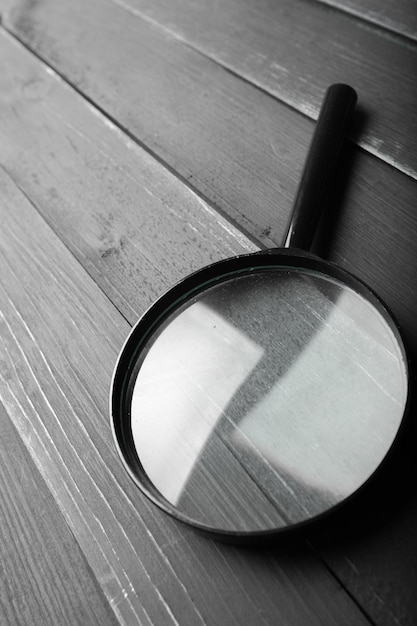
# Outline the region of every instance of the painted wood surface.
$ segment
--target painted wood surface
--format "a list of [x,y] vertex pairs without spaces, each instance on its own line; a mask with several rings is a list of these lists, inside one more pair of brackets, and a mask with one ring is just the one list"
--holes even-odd
[[[31,458],[23,459],[29,465],[34,462],[89,566],[73,557],[94,589],[101,588],[119,623],[188,624],[355,624],[369,623],[414,625],[417,618],[414,597],[416,578],[416,508],[409,481],[415,471],[412,428],[400,459],[362,508],[363,526],[354,511],[309,534],[309,547],[303,542],[250,551],[214,544],[178,526],[148,504],[128,480],[115,453],[108,422],[107,397],[114,360],[132,322],[168,285],[207,262],[280,240],[313,123],[178,39],[110,2],[85,2],[81,24],[75,3],[16,2],[0,1],[3,23],[72,84],[68,84],[3,31],[0,38],[0,175],[2,358],[0,393],[8,415]],[[326,246],[328,255],[369,281],[392,305],[416,351],[416,253],[415,180],[378,159],[351,146],[344,165],[350,184],[342,184],[334,240]],[[30,548],[21,540],[14,553],[24,559]],[[108,607],[98,601],[103,621]],[[387,484],[391,491],[387,507]]]

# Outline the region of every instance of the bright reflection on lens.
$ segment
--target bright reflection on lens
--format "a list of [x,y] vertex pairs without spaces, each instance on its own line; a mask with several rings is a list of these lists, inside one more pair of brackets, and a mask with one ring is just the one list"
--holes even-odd
[[255,272],[219,283],[176,311],[161,328],[140,365],[132,396],[132,430],[136,449],[145,472],[162,496],[194,521],[225,530],[258,531],[303,521],[328,509],[356,490],[376,469],[394,440],[405,408],[407,375],[402,350],[393,332],[381,313],[359,294],[328,277],[301,270],[276,270]]
[[[260,360],[264,349],[216,312],[201,302],[197,302],[172,321],[168,331],[161,335],[143,364],[140,374],[140,383],[135,385],[132,401],[132,412],[134,416],[134,432],[138,431],[138,439],[148,445],[141,447],[141,461],[155,485],[163,485],[164,498],[177,505],[189,477],[207,441],[216,427],[217,422],[227,408],[228,403]],[[172,455],[175,450],[181,451],[172,466]]]

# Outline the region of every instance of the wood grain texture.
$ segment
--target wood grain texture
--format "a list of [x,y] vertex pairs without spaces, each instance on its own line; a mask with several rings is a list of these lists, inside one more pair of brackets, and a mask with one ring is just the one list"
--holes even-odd
[[[213,214],[195,194],[182,185],[103,117],[99,115],[55,75],[42,66],[9,38],[1,37],[2,59],[7,58],[13,71],[3,71],[2,125],[2,157],[7,168],[77,257],[129,319],[134,319],[160,291],[197,264],[213,260],[213,254],[224,255],[253,247],[235,229]],[[90,329],[76,341],[62,367],[64,398],[59,399],[80,408],[88,426],[92,417],[102,425],[89,431],[93,442],[100,437],[106,413],[105,398],[117,349],[106,356],[89,354],[87,340]],[[204,613],[210,614],[210,602],[219,602],[216,578],[224,579],[223,567],[231,568],[226,555],[232,554],[234,583],[227,589],[237,603],[240,594],[237,590],[243,575],[249,602],[254,602],[247,570],[239,575],[239,563],[245,563],[245,557],[238,552],[213,548],[168,524],[170,540],[174,545],[170,550],[173,564],[191,540],[192,547],[180,569],[202,604]],[[258,606],[266,611],[265,623],[273,623],[271,587],[264,579],[267,570],[283,559],[278,549],[273,555],[255,554],[256,575],[266,587],[260,595]],[[49,297],[55,304],[46,319],[53,321],[60,311],[67,311],[70,316],[75,303],[68,297],[75,290],[71,286],[64,301],[52,293]],[[92,341],[94,346],[113,334],[121,321],[108,322],[98,322]],[[97,546],[88,540],[88,522],[84,522],[88,555],[96,564],[96,574],[103,585],[101,570],[103,564],[96,555]],[[81,287],[83,296],[75,295],[75,302],[86,298],[92,288],[94,305],[107,310],[109,305],[91,285],[88,289]],[[76,373],[76,381],[68,382],[65,372],[73,369],[72,360],[80,361],[79,348],[84,371]],[[48,339],[49,332],[58,334],[61,322],[55,321],[56,331],[52,328],[41,342],[50,358],[54,358],[54,350]],[[211,581],[203,577],[201,584],[206,586],[207,601],[201,597],[199,558]],[[73,525],[78,528],[79,518],[64,498],[60,505],[70,512]],[[93,396],[88,403],[78,388],[81,380],[90,381],[86,393]],[[241,613],[236,603],[227,613],[230,624]],[[32,245],[41,250],[48,250],[56,257],[55,247],[34,241]],[[127,508],[128,525],[136,524],[134,508]],[[70,325],[72,337],[82,321],[77,318]],[[123,325],[116,342],[120,346],[128,326]],[[114,472],[119,463],[112,454],[109,464]],[[126,579],[117,571],[116,579],[126,589]],[[372,595],[365,579],[359,576],[360,585]],[[105,490],[112,502],[114,487],[106,485]],[[176,231],[183,232],[184,239],[172,239]],[[107,382],[103,384],[99,376],[104,367]],[[78,314],[92,320],[95,314],[84,314],[82,308]],[[292,556],[284,556],[284,568],[291,562]],[[34,359],[39,353],[29,340],[29,350],[34,350]],[[91,370],[91,363],[99,363],[98,373]],[[167,231],[162,227],[166,219],[172,220]],[[118,526],[110,520],[117,541]],[[138,501],[138,496],[129,489],[133,503]],[[368,564],[374,562],[372,553],[366,556]],[[29,284],[39,284],[39,279],[29,278]],[[22,308],[31,317],[33,307]],[[388,588],[385,601],[389,604],[391,597]],[[62,362],[62,353],[58,351],[56,361]],[[143,191],[152,185],[153,195]],[[158,247],[146,244],[158,239]],[[38,373],[39,381],[44,379],[42,368]],[[47,283],[53,285],[59,281],[47,279]],[[260,593],[260,587],[256,584],[253,592]],[[383,593],[377,584],[375,593]],[[151,525],[156,525],[149,511]],[[226,605],[221,603],[221,611],[226,611]],[[165,259],[158,257],[162,249]],[[250,558],[246,566],[253,566]]]
[[376,24],[401,35],[417,40],[417,8],[414,0],[385,0],[382,2],[379,0],[319,0],[324,3],[357,16],[363,20],[369,22]]
[[[66,515],[109,599],[122,602],[117,610],[122,622],[147,611],[155,623],[198,623],[197,611],[209,624],[221,616],[224,623],[280,622],[297,623],[361,623],[361,618],[344,607],[345,597],[304,550],[286,553],[281,550],[247,553],[202,541],[149,509],[122,476],[108,436],[105,401],[111,366],[128,327],[72,260],[68,267],[68,252],[43,230],[29,247],[28,243],[41,224],[27,213],[12,219],[17,206],[28,205],[12,184],[11,200],[7,206],[9,225],[4,233],[7,250],[17,244],[11,263],[20,274],[21,265],[30,297],[13,290],[14,307],[9,312],[9,323],[28,360],[23,360],[7,398],[15,416],[29,415],[45,444],[32,453]],[[1,152],[2,160],[21,189],[27,194],[61,237],[129,319],[134,319],[153,296],[201,262],[253,246],[195,195],[184,187],[58,79],[7,38],[3,39]],[[415,339],[415,216],[415,188],[409,178],[356,151],[347,164],[356,174],[348,189],[330,254],[382,287],[404,319],[409,336]],[[375,619],[380,624],[414,624],[411,586],[413,561],[403,559],[403,571],[399,566],[401,556],[412,543],[415,520],[412,506],[392,511],[393,521],[388,531],[386,527],[370,542],[355,537],[346,551],[346,540],[339,537],[327,551],[328,560]],[[111,84],[96,77],[96,93],[113,106],[117,120],[122,100],[134,124],[141,108],[129,104],[129,91],[111,93]],[[60,423],[78,455],[71,456],[58,428],[50,442],[42,423]],[[30,257],[17,246],[24,229]],[[23,359],[17,346],[10,353],[10,365]],[[62,263],[48,267],[58,248]],[[404,582],[401,596],[395,580],[396,571]],[[213,65],[194,66],[195,54],[189,68],[204,70]],[[153,196],[142,191],[150,179]],[[84,426],[79,433],[73,424],[77,417]],[[90,67],[87,88],[97,75]],[[388,249],[392,261],[388,268],[383,264]],[[178,170],[185,155],[176,151]],[[55,364],[52,379],[45,362]],[[7,285],[19,282],[12,271]],[[254,88],[242,89],[242,101]],[[199,165],[193,162],[189,170],[191,177]],[[39,418],[29,402],[34,396]],[[61,280],[69,272],[76,282]],[[306,120],[305,143],[311,125]],[[120,21],[119,32],[129,32]],[[168,215],[169,230],[162,228]],[[68,310],[71,323],[61,313]],[[80,456],[87,465],[80,469]],[[371,204],[360,204],[365,196]],[[18,227],[13,239],[9,233]]]
[[[121,623],[162,624],[289,624],[364,624],[368,622],[323,565],[303,546],[293,550],[243,551],[212,543],[179,526],[150,505],[131,483],[115,453],[107,413],[107,398],[113,365],[129,325],[2,169],[0,198],[1,244],[2,355],[1,399],[79,543],[98,581]],[[77,225],[79,214],[67,205],[67,219]],[[101,119],[103,137],[114,131]],[[71,158],[79,161],[80,171],[84,169],[79,151],[74,151]],[[199,245],[190,241],[188,253],[191,259]],[[93,125],[95,118],[87,106],[84,115]],[[99,161],[104,157],[99,149],[95,156]],[[168,184],[160,194],[170,193]],[[168,261],[163,269],[170,272]],[[139,150],[136,163],[140,168]]]
[[[40,2],[26,14],[20,13],[19,31],[34,48],[123,127],[236,223],[264,245],[280,245],[297,181],[313,127],[311,122],[182,44],[112,4],[95,0],[80,4],[59,2]],[[413,209],[417,196],[416,181],[358,149],[348,154],[341,170],[340,190],[334,200],[335,210],[326,244],[320,251],[363,279],[384,298],[403,327],[413,355],[417,353],[415,310],[417,306],[416,265],[417,217]],[[18,181],[22,177],[24,160],[34,163],[45,151],[47,136],[31,129],[30,118],[35,98],[42,111],[42,89],[48,89],[45,73],[39,76],[34,68],[18,79],[17,71],[4,70],[5,92],[19,99],[20,120],[13,114],[7,123],[7,133],[22,150],[10,154],[9,167]],[[136,223],[136,217],[128,217],[128,224],[114,226],[121,231],[107,247],[118,249],[117,241],[128,241],[137,229],[150,222],[149,216]],[[30,194],[44,194],[44,188],[54,189],[53,180],[36,172],[41,185],[29,176],[24,176],[24,185]],[[41,203],[53,218],[63,212],[62,188],[54,199],[52,190],[47,201]],[[131,246],[120,255],[131,275],[129,295],[137,296]],[[107,254],[107,265],[118,265],[115,254],[105,253],[106,234],[96,232],[95,236],[103,237],[102,253]],[[137,192],[131,180],[120,188],[130,190],[128,202],[132,207]],[[172,241],[180,254],[189,232]],[[96,178],[89,159],[85,171],[94,187]],[[159,280],[151,267],[145,291]],[[54,125],[50,114],[44,109],[42,124]],[[53,167],[61,171],[69,166],[58,157]],[[79,186],[77,204],[82,203],[84,181]],[[71,139],[76,145],[83,139],[73,131]],[[64,93],[58,106],[68,109]],[[118,45],[119,32],[123,32],[124,47]],[[169,228],[176,232],[175,221],[169,220]],[[97,142],[100,130],[88,141]],[[119,285],[119,276],[115,273],[113,284]],[[33,86],[22,89],[21,80]],[[91,132],[88,128],[81,131],[87,138]],[[72,179],[68,178],[68,189],[72,191]],[[111,145],[107,150],[111,167]],[[78,17],[82,10],[83,20],[80,25]],[[61,146],[69,141],[63,136]],[[5,145],[14,145],[9,138]]]
[[3,406],[0,403],[0,421],[1,427],[0,452],[0,623],[5,626],[41,624],[45,626],[66,625],[70,626],[90,624],[104,626],[118,624],[114,614],[105,600],[95,578],[47,487],[24,446]]
[[[417,178],[416,157],[417,122],[414,115],[417,92],[415,77],[417,69],[417,45],[400,40],[383,30],[320,3],[307,0],[283,0],[275,3],[265,0],[254,3],[250,0],[218,0],[208,3],[197,3],[192,0],[110,0],[126,9],[129,15],[148,20],[159,25],[171,34],[310,117],[316,118],[325,87],[334,82],[347,82],[357,89],[370,116],[369,123],[356,140],[367,150],[412,176]],[[31,15],[37,16],[37,10],[27,11],[24,6],[22,28],[19,28],[19,16],[14,23],[18,31],[24,31]]]
[[[134,20],[123,10],[107,2],[77,0],[71,3],[62,2],[40,5],[26,15],[23,6],[20,21],[23,30],[19,35],[63,75],[118,123],[216,206],[225,211],[244,228],[271,243],[271,237],[281,238],[312,125],[254,88],[249,87],[217,65],[140,20]],[[125,45],[121,48],[116,41],[122,31]],[[69,24],[78,24],[77,29],[67,28]],[[271,223],[270,214],[279,218]],[[15,11],[10,14],[17,21]],[[79,22],[80,12],[84,19]]]
[[[185,274],[226,256],[255,250],[256,246],[218,215],[200,198],[109,122],[102,117],[55,74],[40,64],[18,44],[3,34],[0,38],[3,59],[2,76],[2,151],[3,164],[37,205],[54,229],[58,231],[80,260],[132,323],[158,295]],[[190,242],[194,246],[190,255]]]

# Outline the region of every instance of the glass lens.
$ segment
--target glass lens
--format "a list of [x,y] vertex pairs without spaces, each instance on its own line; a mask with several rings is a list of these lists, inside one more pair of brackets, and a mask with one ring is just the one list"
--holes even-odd
[[256,532],[296,524],[322,513],[356,491],[378,467],[393,442],[403,416],[407,393],[407,371],[403,351],[392,328],[378,309],[356,292],[332,278],[304,269],[276,269],[239,274],[211,287],[177,309],[158,330],[138,361],[132,381],[131,426],[137,454],[147,476],[161,495],[191,521],[225,531]]

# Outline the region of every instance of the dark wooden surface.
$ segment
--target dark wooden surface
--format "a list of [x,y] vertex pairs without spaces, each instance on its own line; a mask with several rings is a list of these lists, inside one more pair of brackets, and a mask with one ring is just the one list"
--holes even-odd
[[417,621],[417,500],[414,489],[416,428],[411,418],[401,450],[372,492],[354,506],[296,539],[261,549],[246,550],[214,543],[178,525],[148,503],[126,477],[112,442],[107,404],[113,366],[130,326],[155,298],[177,280],[209,262],[242,252],[280,243],[322,95],[329,82],[350,82],[358,91],[360,103],[328,220],[331,232],[321,244],[324,254],[360,276],[383,296],[402,325],[414,361],[417,354],[417,153],[416,109],[417,10],[413,1],[335,0],[261,0],[0,0],[0,301],[1,539],[0,617],[4,624],[287,624],[414,625]]

